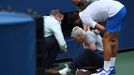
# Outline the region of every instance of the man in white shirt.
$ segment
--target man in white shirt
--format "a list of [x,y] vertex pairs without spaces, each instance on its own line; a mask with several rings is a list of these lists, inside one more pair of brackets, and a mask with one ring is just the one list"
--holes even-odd
[[98,34],[97,34],[93,31],[88,30],[86,33],[82,28],[81,28],[77,26],[76,26],[72,29],[72,33],[71,35],[75,40],[77,42],[83,44],[84,42],[85,46],[84,44],[85,51],[84,49],[83,52],[79,54],[77,58],[76,56],[76,58],[72,60],[71,64],[69,64],[69,66],[59,71],[60,74],[63,75],[67,75],[72,70],[81,69],[85,69],[86,67],[90,67],[91,69],[91,67],[95,69],[102,68],[103,66],[103,60],[104,62],[103,58],[103,54],[102,56],[103,50],[103,45],[101,36]]
[[[80,12],[84,10],[87,6],[96,1],[99,1],[97,0],[72,0],[73,4],[75,4],[76,8],[77,11]],[[83,25],[83,28],[86,32],[90,27],[88,25],[84,24]],[[80,24],[81,22],[80,18],[78,18],[75,20],[75,24]]]
[[64,51],[66,52],[67,45],[62,32],[61,25],[61,21],[62,21],[64,16],[60,10],[58,9],[53,9],[55,10],[51,10],[50,15],[51,16],[44,16],[44,38],[45,36],[44,40],[45,44],[45,49],[43,53],[44,53],[43,56],[44,57],[43,60],[43,64],[46,64],[44,65],[46,73],[49,74],[55,74],[58,72],[52,69],[56,58],[57,53],[59,49],[59,48]]
[[[122,24],[125,18],[126,14],[126,9],[124,5],[117,1],[113,0],[98,0],[100,1],[96,1],[90,4],[86,9],[79,13],[79,15],[83,23],[101,31],[104,32],[103,40],[104,50],[104,64],[103,69],[99,72],[92,75],[109,75],[111,74],[114,69],[115,71],[115,64],[116,56],[118,48],[118,36],[121,29],[123,25]],[[105,28],[103,25],[99,24],[99,22],[103,22],[106,21],[106,23]]]

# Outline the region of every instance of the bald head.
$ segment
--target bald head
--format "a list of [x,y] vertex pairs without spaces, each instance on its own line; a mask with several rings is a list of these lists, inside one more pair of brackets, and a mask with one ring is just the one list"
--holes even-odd
[[62,13],[63,12],[58,9],[53,9],[52,11],[51,9],[50,15],[54,16],[56,20],[57,19],[60,23],[63,19],[64,17],[64,14]]

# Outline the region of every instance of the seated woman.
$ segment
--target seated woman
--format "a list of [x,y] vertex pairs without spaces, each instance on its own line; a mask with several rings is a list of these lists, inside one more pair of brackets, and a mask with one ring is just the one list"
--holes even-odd
[[65,66],[67,67],[61,70],[59,70],[59,74],[63,75],[67,75],[71,70],[82,69],[88,67],[92,68],[91,67],[97,68],[95,69],[102,68],[103,66],[103,61],[104,61],[102,53],[103,53],[103,49],[102,38],[99,34],[94,31],[91,31],[89,30],[86,32],[81,28],[77,26],[72,29],[72,33],[71,35],[75,40],[77,42],[83,44],[85,50],[83,50],[83,51],[79,56],[74,59],[73,60],[68,66]]

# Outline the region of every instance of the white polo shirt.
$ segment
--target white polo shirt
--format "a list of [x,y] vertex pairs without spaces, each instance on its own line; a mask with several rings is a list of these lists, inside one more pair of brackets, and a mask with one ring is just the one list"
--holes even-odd
[[57,40],[59,45],[61,49],[65,49],[67,46],[66,42],[63,35],[61,27],[61,23],[54,18],[55,17],[51,15],[49,16],[44,16],[44,37],[48,37],[54,35],[56,39]]
[[123,9],[124,5],[117,1],[113,0],[98,0],[100,1],[96,1],[89,5],[86,9],[79,13],[79,15],[83,23],[89,25],[94,28],[98,21],[99,22],[103,22],[107,20],[107,18],[111,17],[118,13],[121,9],[122,7]]

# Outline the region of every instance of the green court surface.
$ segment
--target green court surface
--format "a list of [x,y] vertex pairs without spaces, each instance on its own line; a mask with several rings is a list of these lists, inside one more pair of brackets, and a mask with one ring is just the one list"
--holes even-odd
[[131,52],[119,53],[118,55],[116,64],[117,68],[117,74],[114,75],[134,75],[134,51],[129,51]]
[[[128,52],[118,53],[117,59],[116,63],[117,73],[113,75],[134,75],[134,51],[130,51]],[[60,69],[61,69],[65,67],[64,64],[67,63],[71,63],[69,62],[63,62],[59,63],[59,66],[55,68],[59,70]],[[75,75],[72,73],[70,74],[68,75]]]

